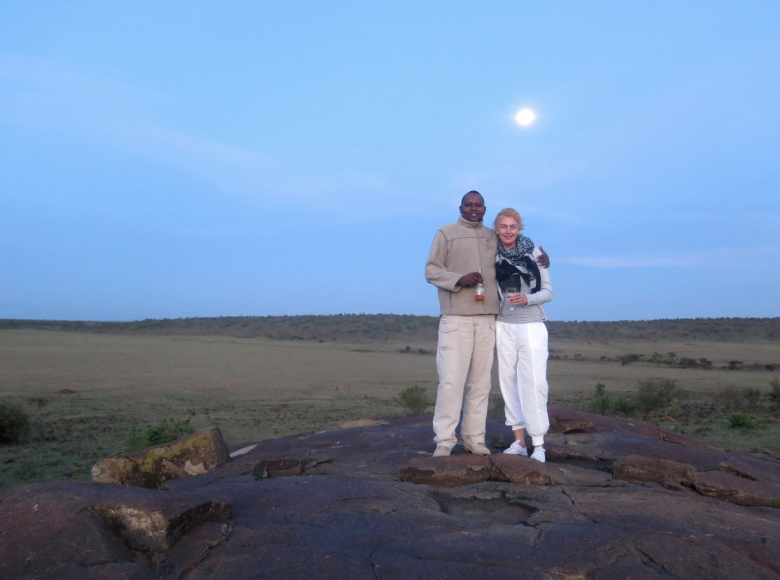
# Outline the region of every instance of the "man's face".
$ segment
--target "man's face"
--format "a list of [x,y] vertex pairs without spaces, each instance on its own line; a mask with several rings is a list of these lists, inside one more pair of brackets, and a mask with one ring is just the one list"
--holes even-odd
[[486,211],[486,207],[480,195],[474,194],[468,194],[465,198],[462,205],[459,207],[461,215],[468,221],[473,222],[477,222],[482,221]]

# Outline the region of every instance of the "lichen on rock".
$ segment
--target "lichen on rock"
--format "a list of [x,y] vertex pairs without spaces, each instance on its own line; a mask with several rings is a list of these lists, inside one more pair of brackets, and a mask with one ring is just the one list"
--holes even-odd
[[92,469],[92,481],[137,486],[155,489],[168,480],[182,478],[206,473],[230,461],[229,453],[218,427],[211,427],[186,436],[172,442],[151,447],[138,452],[105,458],[97,462]]

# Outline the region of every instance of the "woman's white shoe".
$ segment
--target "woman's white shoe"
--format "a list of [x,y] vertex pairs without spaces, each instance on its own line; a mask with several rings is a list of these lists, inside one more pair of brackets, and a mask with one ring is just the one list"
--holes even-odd
[[533,452],[531,456],[531,458],[536,460],[544,464],[546,460],[545,455],[545,449],[542,447],[536,447]]
[[526,447],[521,446],[519,441],[515,440],[510,447],[504,450],[503,453],[508,454],[512,454],[524,456],[528,456],[528,452]]

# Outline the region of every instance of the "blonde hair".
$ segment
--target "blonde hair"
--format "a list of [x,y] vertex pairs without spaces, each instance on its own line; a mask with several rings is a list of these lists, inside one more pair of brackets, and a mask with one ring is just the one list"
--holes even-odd
[[497,223],[500,218],[506,216],[510,217],[516,220],[519,226],[519,231],[522,231],[524,228],[524,224],[521,216],[515,209],[511,208],[505,208],[498,212],[494,221],[493,225],[495,230],[497,227]]

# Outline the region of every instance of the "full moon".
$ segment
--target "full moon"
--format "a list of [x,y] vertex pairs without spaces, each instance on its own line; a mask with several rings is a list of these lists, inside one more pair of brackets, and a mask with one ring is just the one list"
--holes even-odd
[[524,127],[528,126],[535,120],[536,116],[534,112],[530,109],[524,108],[519,111],[515,116],[517,123]]

